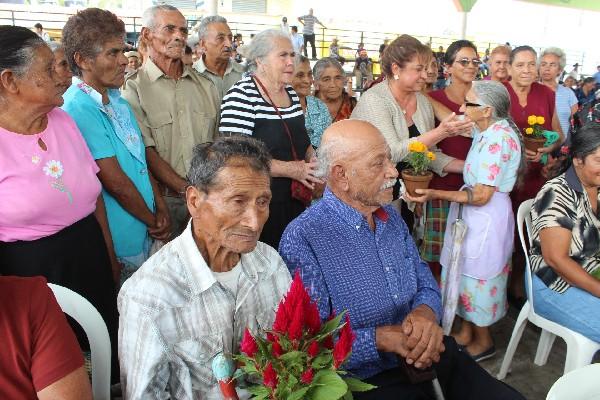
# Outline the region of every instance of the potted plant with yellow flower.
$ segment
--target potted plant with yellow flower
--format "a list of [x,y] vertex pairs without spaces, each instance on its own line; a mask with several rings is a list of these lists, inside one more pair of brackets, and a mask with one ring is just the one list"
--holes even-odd
[[526,149],[536,152],[539,148],[544,147],[545,143],[548,140],[544,134],[545,131],[542,125],[545,123],[545,118],[542,116],[530,115],[527,120],[529,127],[525,128],[524,142]]
[[435,155],[433,152],[429,151],[426,145],[418,141],[411,141],[409,144],[409,154],[403,161],[410,165],[410,167],[401,171],[401,176],[407,191],[412,196],[418,196],[415,191],[417,189],[427,189],[433,176],[432,172],[428,170],[429,165],[431,161],[435,160]]

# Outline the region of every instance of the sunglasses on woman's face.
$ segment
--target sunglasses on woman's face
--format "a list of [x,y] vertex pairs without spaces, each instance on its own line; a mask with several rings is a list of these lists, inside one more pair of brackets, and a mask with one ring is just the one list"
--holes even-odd
[[464,103],[465,107],[482,107],[483,105],[475,103],[472,103],[467,101]]
[[462,58],[464,59],[456,60],[455,62],[460,64],[462,67],[466,67],[470,64],[474,66],[475,67],[479,67],[482,63],[483,62],[479,59],[473,58],[475,59]]

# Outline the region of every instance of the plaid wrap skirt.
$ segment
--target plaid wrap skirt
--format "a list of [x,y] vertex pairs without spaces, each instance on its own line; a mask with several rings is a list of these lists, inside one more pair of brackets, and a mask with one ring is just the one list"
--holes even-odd
[[427,262],[439,262],[444,239],[444,235],[446,228],[446,223],[450,206],[450,201],[436,199],[427,202],[425,210],[426,208],[424,231],[424,237],[420,249],[420,254],[422,259]]

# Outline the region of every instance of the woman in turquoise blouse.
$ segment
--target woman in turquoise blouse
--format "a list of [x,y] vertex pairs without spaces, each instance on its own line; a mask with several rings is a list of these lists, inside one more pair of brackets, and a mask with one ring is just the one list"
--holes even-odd
[[[144,146],[139,128],[129,105],[120,95],[119,89],[123,84],[128,59],[123,55],[125,30],[123,22],[110,12],[98,9],[85,9],[69,19],[63,30],[63,42],[68,63],[74,74],[73,83],[65,94],[63,108],[76,122],[100,170],[98,176],[102,184],[109,226],[112,235],[116,255],[122,267],[121,283],[131,275],[148,258],[152,239],[167,240],[170,234],[170,226],[167,209],[147,168]],[[101,49],[98,53],[94,49]]]
[[[434,198],[452,201],[448,221],[454,221],[458,218],[459,203],[463,204],[462,217],[467,226],[467,232],[461,246],[459,295],[457,313],[463,320],[460,332],[454,336],[458,343],[466,347],[466,351],[479,361],[492,357],[496,352],[488,327],[504,316],[507,310],[506,290],[509,268],[508,263],[513,247],[514,217],[509,196],[524,165],[520,135],[517,128],[509,115],[510,107],[510,97],[505,87],[500,83],[493,81],[475,81],[467,94],[461,109],[474,123],[472,144],[468,153],[463,171],[464,187],[459,191],[449,191],[430,189],[420,191],[422,196],[415,198],[405,195],[409,200],[423,202]],[[442,267],[442,285],[453,285],[446,281],[453,239],[452,224],[448,223],[440,260]]]
[[319,99],[311,95],[311,91],[313,83],[313,76],[308,58],[300,55],[296,57],[294,76],[292,82],[292,86],[298,95],[305,115],[305,126],[312,145],[315,148],[319,147],[322,135],[325,129],[332,123],[330,114],[326,105]]

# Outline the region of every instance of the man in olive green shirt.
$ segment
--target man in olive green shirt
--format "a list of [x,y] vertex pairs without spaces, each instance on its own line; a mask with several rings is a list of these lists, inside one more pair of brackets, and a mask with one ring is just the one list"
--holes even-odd
[[233,36],[225,18],[214,14],[213,16],[205,17],[201,22],[198,30],[199,44],[203,52],[201,58],[194,63],[194,68],[198,73],[212,81],[216,88],[219,98],[219,105],[230,87],[241,79],[245,68],[232,59],[232,46]]
[[219,110],[216,89],[210,81],[196,72],[190,67],[184,65],[181,59],[186,43],[188,33],[187,22],[177,8],[167,5],[158,5],[144,11],[144,25],[141,32],[141,39],[147,43],[149,56],[142,67],[127,80],[122,94],[132,107],[141,130],[146,148],[146,156],[149,169],[160,184],[163,195],[169,209],[174,235],[179,235],[184,229],[189,218],[185,198],[185,190],[188,184],[185,178],[193,156],[193,148],[198,144],[214,140],[217,135]]

